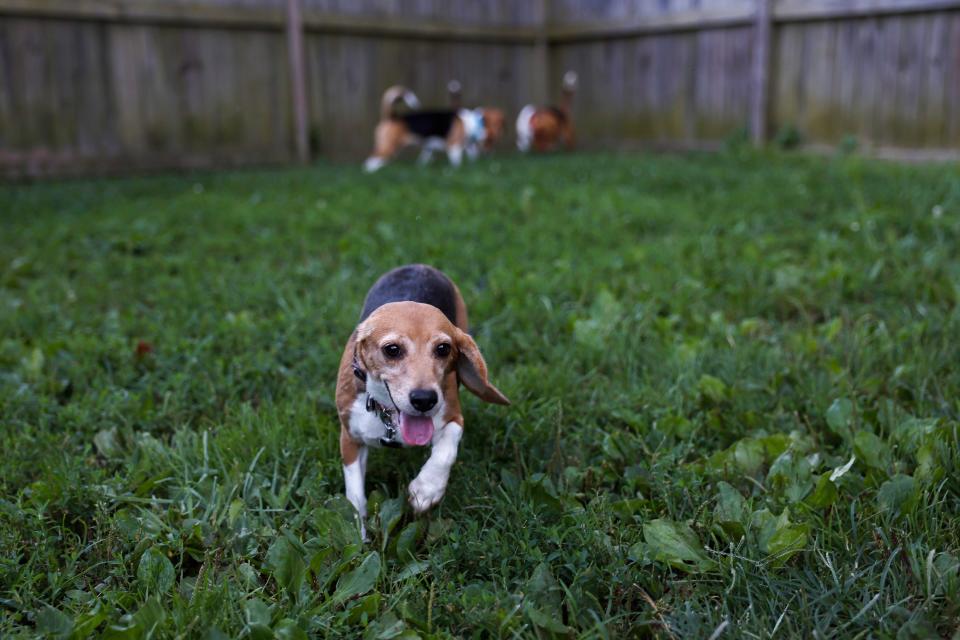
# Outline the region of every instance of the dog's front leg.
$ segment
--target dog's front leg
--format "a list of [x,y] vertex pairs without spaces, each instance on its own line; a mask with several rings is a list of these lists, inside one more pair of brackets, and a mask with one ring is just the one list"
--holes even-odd
[[415,512],[419,514],[424,512],[439,502],[444,495],[447,485],[451,469],[457,457],[458,446],[463,432],[462,426],[455,422],[449,422],[439,430],[434,439],[431,454],[421,471],[409,486],[409,500]]
[[426,166],[431,162],[434,152],[432,148],[426,145],[421,149],[417,162],[421,166]]
[[356,458],[351,462],[343,465],[343,470],[345,482],[345,492],[348,500],[358,512],[360,520],[362,538],[366,540],[365,522],[366,514],[365,477],[368,450],[367,446],[358,446],[356,450]]
[[468,144],[465,148],[465,152],[469,160],[472,162],[477,160],[479,156],[480,152],[480,148],[479,144],[473,142]]

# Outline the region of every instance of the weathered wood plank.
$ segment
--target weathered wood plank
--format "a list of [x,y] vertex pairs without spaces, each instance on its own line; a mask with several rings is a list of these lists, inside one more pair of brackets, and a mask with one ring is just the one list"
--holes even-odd
[[898,62],[898,74],[896,96],[897,121],[895,127],[896,139],[894,144],[908,146],[913,140],[922,140],[923,130],[920,118],[921,110],[921,95],[920,91],[925,71],[923,67],[926,31],[926,24],[923,16],[902,17],[900,56]]
[[79,121],[74,143],[79,153],[88,156],[110,153],[111,147],[116,149],[116,141],[112,131],[112,104],[109,99],[110,91],[110,73],[107,65],[106,26],[97,22],[78,25],[81,38],[77,51],[73,52],[79,61],[80,69],[73,77],[77,87],[77,103],[75,108]]
[[[698,3],[694,8],[680,9],[658,13],[640,12],[626,16],[616,16],[607,4],[601,12],[588,12],[564,22],[562,17],[554,17],[556,22],[549,32],[551,41],[558,42],[633,37],[664,31],[677,31],[747,25],[753,21],[755,14],[754,0],[748,2]],[[959,0],[779,0],[771,5],[771,20],[775,23],[801,22],[938,12],[960,8]]]
[[10,24],[4,21],[0,21],[0,149],[9,149],[14,147],[13,134],[15,127],[14,82],[13,78],[10,72],[12,65],[12,55],[10,39]]
[[767,118],[768,108],[770,65],[771,56],[770,52],[771,42],[772,23],[770,0],[757,0],[756,14],[753,26],[752,61],[751,73],[750,130],[751,139],[755,145],[762,145],[765,141],[767,134]]
[[309,161],[308,114],[304,44],[304,30],[302,4],[302,0],[287,0],[286,27],[290,78],[291,82],[291,98],[294,129],[293,134],[296,157],[301,164]]
[[[735,44],[735,67],[732,73],[735,79],[735,84],[733,105],[734,127],[749,133],[751,86],[750,71],[753,59],[752,44],[752,34],[750,28],[742,27],[731,31]],[[765,118],[769,118],[769,84],[764,107]],[[764,131],[768,134],[768,124],[764,123]]]
[[737,7],[733,9],[703,9],[666,13],[655,16],[646,16],[616,20],[552,26],[549,30],[549,37],[552,42],[560,43],[615,38],[626,38],[667,31],[694,31],[702,29],[748,24],[753,16],[752,11]]
[[683,83],[679,88],[679,93],[676,99],[679,103],[678,109],[682,109],[682,134],[680,138],[686,143],[690,143],[695,140],[696,117],[695,86],[698,71],[696,57],[696,36],[692,34],[683,34],[677,38],[682,43],[680,56],[677,61],[685,71],[683,78]]
[[896,105],[896,94],[898,75],[898,65],[901,36],[901,19],[893,18],[881,21],[880,34],[880,41],[882,45],[878,48],[876,61],[882,90],[877,96],[875,104],[875,139],[881,144],[892,145],[896,144],[896,124],[897,120]]
[[694,33],[694,66],[696,70],[696,81],[694,85],[693,108],[693,123],[692,132],[694,137],[699,140],[705,139],[705,124],[709,108],[707,96],[708,85],[711,75],[711,70],[709,66],[709,57],[705,55],[706,41],[709,37],[708,31]]
[[809,25],[806,31],[806,46],[807,62],[804,80],[806,102],[802,126],[802,130],[814,140],[832,143],[836,142],[836,126],[833,118],[834,108],[833,81],[835,41],[835,26],[826,22]]
[[799,126],[800,117],[803,101],[804,28],[798,25],[784,25],[778,29],[773,66],[776,86],[773,99],[772,128],[778,133],[787,128]]
[[704,71],[698,84],[698,89],[700,96],[698,138],[708,140],[720,140],[723,136],[723,105],[722,101],[723,43],[722,33],[718,31],[705,31],[698,34],[698,63]]
[[[0,15],[18,15],[158,24],[164,23],[279,30],[285,26],[284,7],[280,2],[262,2],[224,5],[194,0],[44,0],[0,0]],[[363,3],[326,4],[310,0],[303,16],[306,29],[319,32],[357,35],[405,37],[462,41],[468,40],[533,43],[544,36],[534,19],[508,22],[501,11],[490,11],[486,19],[452,20],[449,14],[433,9],[419,12],[419,17],[411,17],[396,4],[387,11],[365,12]],[[753,0],[743,0],[705,8],[700,4],[677,10],[654,13],[629,10],[630,3],[612,5],[599,22],[595,15],[587,12],[574,25],[557,15],[545,33],[549,42],[556,43],[615,37],[630,37],[658,31],[687,30],[749,24],[754,16]],[[780,0],[773,6],[773,22],[788,22],[935,12],[960,8],[960,0]],[[491,18],[502,22],[490,23]]]
[[551,77],[550,58],[549,51],[550,43],[548,37],[548,25],[550,18],[549,11],[550,7],[547,0],[534,0],[533,4],[535,15],[535,22],[537,26],[537,36],[534,42],[534,63],[532,69],[533,73],[530,79],[531,95],[536,102],[543,103],[547,101],[549,93],[546,80]]
[[[658,119],[659,125],[656,138],[661,141],[683,139],[684,135],[684,106],[682,97],[685,87],[686,73],[667,73],[659,72],[657,76],[657,110],[660,115]],[[684,70],[686,34],[660,35],[654,39],[655,53],[655,67],[661,69],[675,65],[676,70]]]
[[956,0],[779,0],[776,6],[775,19],[779,21],[802,21],[890,16],[934,12],[960,8],[960,3]]
[[121,155],[129,155],[133,156],[145,153],[145,128],[140,109],[140,75],[138,67],[139,57],[138,39],[142,37],[141,31],[146,27],[138,26],[116,25],[110,27],[109,33],[111,67],[114,75],[112,100],[117,108],[116,126]]
[[920,91],[923,101],[923,107],[920,117],[921,133],[916,140],[926,146],[936,147],[942,145],[946,137],[945,106],[945,96],[949,80],[946,68],[948,21],[939,16],[926,16],[926,32],[924,56],[921,66],[924,71],[924,76]]
[[960,148],[960,12],[949,15],[949,33],[946,59],[948,72],[946,85],[948,93],[945,97],[946,125],[946,135],[942,145],[937,146]]
[[[55,0],[0,0],[0,15],[18,15],[53,18],[99,20],[140,24],[167,24],[249,29],[284,30],[286,22],[284,6],[275,2],[226,6],[190,0]],[[497,24],[466,24],[458,22],[437,20],[430,17],[412,19],[397,11],[388,21],[381,17],[355,13],[319,11],[307,8],[303,15],[305,28],[311,31],[340,34],[403,37],[463,41],[518,42],[532,43],[538,35],[538,29],[529,25]]]
[[852,120],[852,131],[855,132],[861,144],[872,145],[877,136],[874,118],[874,105],[881,90],[879,80],[877,50],[880,45],[879,34],[879,18],[871,18],[854,23],[855,33],[853,73],[853,101],[849,109],[848,118]]
[[656,73],[655,46],[652,38],[643,38],[636,42],[634,57],[634,63],[636,67],[635,91],[638,99],[639,108],[633,130],[626,133],[630,136],[646,140],[656,139],[658,133],[658,124],[656,120],[655,91]]
[[831,101],[834,113],[833,118],[837,140],[841,140],[854,134],[856,125],[851,116],[854,110],[854,93],[857,82],[856,74],[857,66],[855,25],[853,21],[846,20],[835,23],[835,52],[831,91]]

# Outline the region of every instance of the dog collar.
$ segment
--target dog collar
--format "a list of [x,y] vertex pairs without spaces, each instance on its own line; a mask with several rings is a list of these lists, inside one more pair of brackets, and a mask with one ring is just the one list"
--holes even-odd
[[461,109],[459,115],[464,125],[465,134],[467,138],[474,141],[481,142],[486,139],[485,123],[484,118],[480,109],[470,110],[472,109]]
[[401,447],[402,443],[397,440],[398,427],[394,424],[392,413],[384,407],[378,402],[368,393],[366,403],[366,409],[368,412],[375,413],[384,426],[386,435],[380,438],[381,446],[397,448]]
[[[381,446],[396,448],[402,447],[402,443],[397,440],[397,434],[398,428],[394,423],[392,413],[377,401],[367,391],[367,398],[365,407],[367,411],[376,414],[384,426],[386,435],[380,438]],[[366,383],[367,379],[367,374],[360,366],[357,357],[355,353],[352,363],[353,374],[361,381]]]

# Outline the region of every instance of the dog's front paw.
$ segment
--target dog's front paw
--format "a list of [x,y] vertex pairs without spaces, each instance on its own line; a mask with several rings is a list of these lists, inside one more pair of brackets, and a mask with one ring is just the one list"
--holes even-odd
[[409,501],[414,510],[417,514],[421,514],[428,510],[435,505],[443,498],[446,487],[446,482],[442,482],[419,476],[413,480],[409,486]]

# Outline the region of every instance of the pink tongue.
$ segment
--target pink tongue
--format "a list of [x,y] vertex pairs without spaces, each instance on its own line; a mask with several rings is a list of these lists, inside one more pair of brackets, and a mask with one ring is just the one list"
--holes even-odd
[[434,432],[434,427],[432,418],[423,416],[411,416],[401,412],[400,423],[401,436],[406,444],[421,446],[430,442]]

